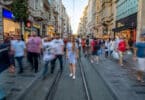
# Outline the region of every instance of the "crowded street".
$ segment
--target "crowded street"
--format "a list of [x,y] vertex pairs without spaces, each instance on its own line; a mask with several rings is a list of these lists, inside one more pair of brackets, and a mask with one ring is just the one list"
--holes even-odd
[[0,0],[0,100],[145,100],[145,19],[144,15],[145,7],[145,0],[67,0]]

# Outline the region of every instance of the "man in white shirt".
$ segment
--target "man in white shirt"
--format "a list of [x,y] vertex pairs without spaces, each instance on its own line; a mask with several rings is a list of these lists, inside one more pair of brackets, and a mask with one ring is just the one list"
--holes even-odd
[[43,79],[45,79],[48,72],[48,64],[55,58],[55,54],[54,45],[51,39],[51,37],[47,36],[49,37],[45,38],[43,44],[42,43],[43,49],[43,55],[44,67],[43,74],[42,72]]
[[55,59],[51,61],[51,73],[53,73],[55,66],[56,61],[58,58],[60,65],[59,63],[61,72],[63,69],[63,62],[64,48],[64,43],[62,39],[60,38],[59,34],[56,34],[55,38],[52,42],[54,43],[55,48],[55,52],[56,58]]
[[22,42],[20,35],[19,37],[18,35],[17,40],[13,46],[14,50],[14,54],[15,58],[19,65],[19,69],[20,67],[19,72],[19,73],[23,73],[23,63],[22,65],[23,58],[25,55],[26,46],[24,42],[23,40]]

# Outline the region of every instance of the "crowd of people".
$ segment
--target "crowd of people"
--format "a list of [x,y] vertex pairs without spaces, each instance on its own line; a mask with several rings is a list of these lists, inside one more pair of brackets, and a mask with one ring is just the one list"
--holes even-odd
[[92,37],[88,36],[84,37],[83,38],[78,36],[79,37],[72,36],[64,38],[64,39],[59,36],[57,33],[54,37],[46,36],[43,38],[39,37],[35,32],[32,32],[27,41],[23,41],[20,36],[12,36],[8,39],[5,39],[4,43],[8,44],[9,50],[9,58],[10,66],[9,68],[11,72],[15,72],[15,59],[18,63],[19,69],[18,73],[20,74],[24,72],[23,63],[23,58],[26,57],[31,66],[31,70],[35,72],[36,73],[38,72],[39,64],[39,60],[43,60],[44,62],[44,66],[42,75],[44,80],[47,76],[48,70],[48,66],[51,65],[50,68],[50,73],[53,73],[55,69],[56,65],[56,61],[58,58],[60,67],[60,71],[63,71],[64,67],[64,63],[63,58],[66,58],[69,64],[70,74],[69,76],[73,79],[77,78],[76,77],[76,64],[79,58],[84,57],[89,57],[92,64],[93,63],[99,64],[101,62],[99,62],[101,57],[108,58],[112,57],[118,60],[120,66],[124,66],[123,59],[124,61],[124,55],[127,54],[132,54],[135,61],[137,57],[138,59],[138,63],[137,80],[141,82],[144,82],[143,77],[143,73],[145,70],[145,65],[144,67],[145,61],[145,36],[143,33],[141,36],[141,40],[135,43],[132,39],[127,40],[125,37],[121,36],[114,38],[110,39],[110,38],[105,39]]

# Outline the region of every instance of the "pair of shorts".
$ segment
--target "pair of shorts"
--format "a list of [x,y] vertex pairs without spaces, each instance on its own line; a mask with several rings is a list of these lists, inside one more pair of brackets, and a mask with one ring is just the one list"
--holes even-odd
[[122,58],[123,58],[124,52],[120,51],[119,52],[119,57]]
[[138,58],[138,70],[143,71],[145,71],[145,58]]

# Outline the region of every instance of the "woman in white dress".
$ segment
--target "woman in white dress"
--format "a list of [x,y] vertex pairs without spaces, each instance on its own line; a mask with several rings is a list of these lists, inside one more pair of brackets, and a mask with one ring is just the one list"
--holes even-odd
[[70,78],[71,76],[74,80],[75,78],[76,68],[76,64],[78,56],[78,46],[76,42],[75,43],[75,38],[71,37],[71,39],[72,40],[68,41],[66,48],[67,48],[66,57],[68,58],[70,69]]

